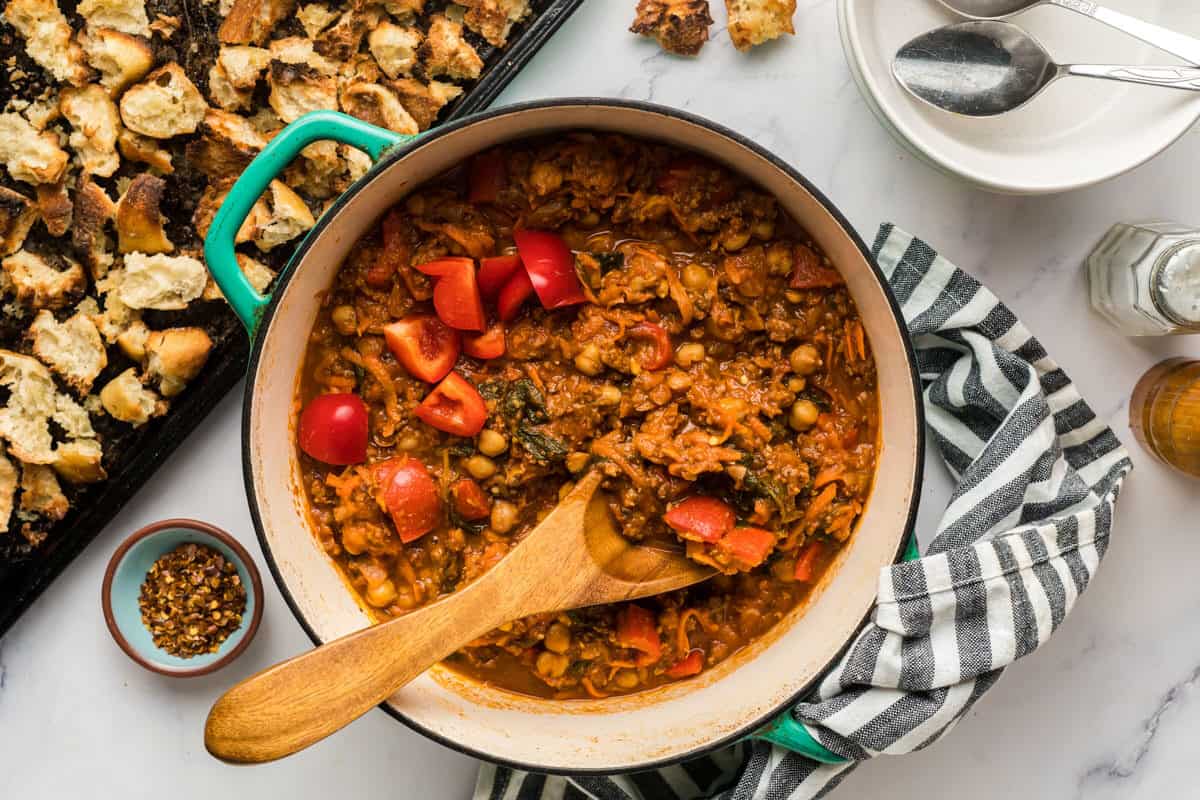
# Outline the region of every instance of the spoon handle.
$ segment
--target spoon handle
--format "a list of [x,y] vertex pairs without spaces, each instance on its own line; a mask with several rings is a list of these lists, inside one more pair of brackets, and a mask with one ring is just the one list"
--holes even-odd
[[1170,30],[1102,6],[1090,0],[1049,0],[1049,4],[1071,10],[1083,14],[1143,41],[1157,48],[1194,64],[1200,65],[1200,39]]
[[1200,91],[1200,68],[1178,67],[1155,67],[1108,65],[1067,65],[1062,68],[1065,75],[1086,77],[1194,91]]

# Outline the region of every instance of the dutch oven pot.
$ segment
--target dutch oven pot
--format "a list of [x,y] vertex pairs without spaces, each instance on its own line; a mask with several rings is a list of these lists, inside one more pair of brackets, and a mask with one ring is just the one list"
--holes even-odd
[[[824,760],[837,760],[785,712],[832,664],[858,630],[875,599],[880,571],[903,553],[915,520],[923,460],[923,415],[915,359],[898,306],[862,241],[832,204],[793,169],[761,147],[703,119],[649,104],[595,99],[567,99],[512,106],[452,123],[413,139],[331,112],[316,112],[294,122],[276,136],[239,179],[212,224],[204,251],[214,278],[254,338],[243,415],[243,465],[250,510],[268,564],[286,601],[316,644],[368,626],[369,618],[315,538],[306,512],[294,435],[296,413],[293,400],[320,297],[357,241],[414,188],[485,149],[514,139],[580,129],[627,134],[696,151],[737,171],[771,194],[808,232],[841,271],[861,313],[876,358],[882,407],[881,450],[876,480],[858,530],[807,603],[750,646],[695,679],[635,695],[598,700],[554,701],[516,695],[470,681],[437,666],[383,704],[388,713],[431,738],[481,758],[541,772],[576,773],[633,771],[692,756],[749,735],[764,737]],[[331,206],[302,242],[268,298],[257,293],[238,269],[234,254],[235,232],[267,185],[304,147],[327,138],[365,150],[376,164]]]

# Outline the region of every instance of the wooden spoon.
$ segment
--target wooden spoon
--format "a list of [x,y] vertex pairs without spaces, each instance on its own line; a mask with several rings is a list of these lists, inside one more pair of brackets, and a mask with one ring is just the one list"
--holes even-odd
[[233,687],[214,703],[207,720],[204,741],[209,752],[222,760],[239,763],[262,763],[296,753],[349,724],[450,654],[502,624],[529,615],[642,598],[686,587],[711,577],[715,573],[677,553],[633,545],[615,530],[603,496],[595,494],[603,476],[594,469],[501,561],[472,583],[436,603],[329,643],[258,673]]

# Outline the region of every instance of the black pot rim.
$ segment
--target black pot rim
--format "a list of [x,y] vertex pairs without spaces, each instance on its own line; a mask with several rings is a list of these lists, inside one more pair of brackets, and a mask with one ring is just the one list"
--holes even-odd
[[[538,109],[580,106],[596,106],[643,111],[700,126],[731,140],[763,158],[805,188],[834,219],[859,250],[884,291],[895,321],[903,334],[907,328],[899,305],[868,247],[838,208],[802,174],[770,151],[725,126],[699,116],[670,107],[643,101],[597,97],[569,97],[518,103],[479,113],[439,126],[416,139],[388,150],[372,169],[336,199],[302,241],[277,280],[271,300],[260,317],[258,331],[267,331],[278,305],[278,299],[316,239],[353,197],[391,164],[453,132],[487,120]],[[519,770],[552,774],[587,776],[646,771],[696,758],[744,739],[809,694],[824,673],[840,659],[856,634],[852,634],[814,679],[762,717],[681,755],[651,760],[617,770],[609,768],[554,770],[541,765],[496,757],[447,738],[423,726],[383,702],[379,708],[413,730],[438,743],[470,757]],[[288,588],[272,554],[258,506],[259,500],[254,485],[250,441],[251,412],[255,380],[262,350],[261,339],[253,340],[244,391],[242,437],[243,475],[250,514],[267,566],[286,603],[315,646],[323,644]],[[918,424],[911,503],[895,561],[901,558],[914,531],[921,497],[925,451],[925,416],[915,351],[909,336],[901,336],[909,364],[915,417]],[[869,612],[855,629],[856,633],[869,617]]]

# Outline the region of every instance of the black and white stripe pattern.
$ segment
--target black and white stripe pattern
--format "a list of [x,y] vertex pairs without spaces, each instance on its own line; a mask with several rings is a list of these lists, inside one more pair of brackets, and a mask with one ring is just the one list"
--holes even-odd
[[814,696],[791,711],[830,750],[851,760],[844,765],[823,765],[763,742],[751,741],[675,767],[631,775],[566,779],[485,766],[480,775],[475,800],[660,800],[712,797],[721,800],[808,799],[829,793],[857,762],[880,754],[903,754],[925,747],[945,735],[996,681],[1006,666],[1043,644],[1070,612],[1104,555],[1120,486],[1132,465],[1122,444],[1081,398],[1072,383],[1031,334],[993,294],[920,241],[885,224],[875,242],[875,254],[903,310],[917,349],[928,422],[957,486],[925,558],[881,571],[875,611],[839,664],[822,680]]

